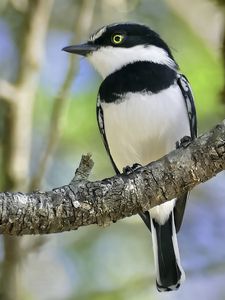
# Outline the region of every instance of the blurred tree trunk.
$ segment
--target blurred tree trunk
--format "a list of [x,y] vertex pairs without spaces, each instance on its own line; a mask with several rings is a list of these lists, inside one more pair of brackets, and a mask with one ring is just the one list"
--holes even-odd
[[[46,35],[49,17],[53,0],[28,0],[27,5],[21,11],[24,15],[23,30],[18,30],[19,35],[22,39],[17,36],[15,38],[22,41],[22,45],[19,45],[21,55],[19,59],[20,65],[15,86],[5,81],[0,81],[0,96],[1,114],[4,121],[1,127],[0,137],[3,145],[2,156],[2,177],[5,181],[0,188],[4,190],[17,190],[26,191],[35,188],[39,188],[43,177],[45,173],[47,164],[53,152],[59,137],[62,123],[62,116],[65,110],[69,91],[75,75],[75,56],[71,56],[71,58],[65,80],[56,97],[54,103],[46,149],[45,150],[37,172],[32,182],[28,182],[29,174],[31,143],[32,117],[33,105],[38,83],[38,78],[44,50],[44,40]],[[34,247],[38,247],[43,244],[44,239],[43,237],[29,241],[25,250],[21,246],[20,239],[6,236],[4,238],[4,251],[5,255],[2,268],[1,289],[1,299],[11,300],[12,299],[23,299],[22,293],[19,293],[19,289],[17,285],[18,278],[16,275],[19,264],[22,258],[25,259],[23,253],[29,253],[29,249],[33,250]],[[95,1],[84,0],[79,3],[76,13],[73,31],[74,31],[74,39],[78,40],[89,32],[94,11]]]
[[[56,147],[61,135],[61,130],[63,126],[63,116],[65,116],[65,111],[68,105],[69,99],[69,93],[76,73],[77,67],[76,63],[77,61],[77,56],[71,55],[69,58],[69,63],[65,78],[57,93],[55,98],[53,100],[53,106],[51,114],[50,119],[49,129],[46,142],[46,146],[42,154],[37,170],[31,179],[29,190],[33,190],[37,189],[41,187],[42,181],[47,170]],[[82,38],[87,36],[91,28],[93,22],[93,18],[95,7],[96,0],[83,0],[80,4],[78,9],[75,13],[74,23],[72,29],[73,35],[70,42],[72,44],[79,43],[82,39]]]
[[[24,13],[23,31],[21,37],[21,43],[20,64],[15,85],[7,86],[12,89],[13,93],[9,93],[8,97],[4,98],[4,93],[1,94],[1,100],[0,105],[5,107],[6,115],[4,119],[4,130],[2,140],[4,141],[2,155],[2,176],[4,180],[3,190],[19,190],[26,191],[29,172],[30,157],[33,105],[38,83],[39,72],[44,52],[45,39],[53,0],[30,0]],[[1,275],[1,299],[8,300],[14,300],[19,299],[19,289],[16,283],[16,274],[21,255],[20,246],[20,239],[4,236],[4,258]]]

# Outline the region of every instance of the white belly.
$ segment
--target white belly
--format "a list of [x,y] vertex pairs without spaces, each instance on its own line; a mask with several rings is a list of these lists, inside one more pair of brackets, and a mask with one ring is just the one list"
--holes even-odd
[[173,85],[168,89],[160,93],[152,95],[153,94],[130,93],[126,94],[125,101],[118,103],[102,103],[104,118],[105,131],[111,155],[118,169],[122,171],[123,167],[137,163],[145,165],[165,155],[176,147],[176,142],[186,135],[190,135],[189,123],[184,100],[181,91],[177,85]]
[[[176,147],[176,142],[186,135],[190,135],[190,130],[188,118],[184,100],[181,91],[177,85],[173,85],[169,89],[157,94],[127,93],[124,102],[112,103],[102,103],[104,118],[105,131],[111,155],[118,169],[122,171],[123,167],[132,165],[135,163],[145,165],[165,155]],[[150,210],[150,214],[162,224],[166,221],[175,204],[175,199],[162,205],[157,206]]]

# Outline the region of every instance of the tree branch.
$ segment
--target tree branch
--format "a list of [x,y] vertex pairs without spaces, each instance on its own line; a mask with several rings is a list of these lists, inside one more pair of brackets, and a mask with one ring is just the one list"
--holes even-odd
[[225,120],[209,132],[201,136],[184,149],[178,149],[173,151],[159,160],[139,169],[130,175],[121,175],[94,182],[87,181],[87,176],[92,168],[93,164],[89,155],[83,157],[80,166],[76,172],[75,176],[69,185],[60,187],[47,192],[19,193],[0,193],[0,233],[15,235],[32,234],[40,234],[66,231],[76,229],[82,226],[93,224],[106,225],[113,221],[136,214],[141,211],[149,210],[150,208],[169,200],[185,192],[190,190],[201,182],[206,181],[221,171],[225,169]]

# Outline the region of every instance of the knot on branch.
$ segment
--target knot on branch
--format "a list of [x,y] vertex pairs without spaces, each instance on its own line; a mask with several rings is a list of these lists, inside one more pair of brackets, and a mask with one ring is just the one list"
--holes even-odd
[[92,169],[93,169],[94,163],[91,157],[91,154],[89,153],[85,154],[87,155],[82,155],[80,163],[78,167],[75,172],[75,175],[71,181],[69,185],[72,188],[80,182],[87,182],[87,181]]

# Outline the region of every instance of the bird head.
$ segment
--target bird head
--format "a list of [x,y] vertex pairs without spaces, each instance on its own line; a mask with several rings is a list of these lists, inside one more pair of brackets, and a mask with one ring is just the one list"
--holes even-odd
[[87,57],[91,63],[104,78],[110,74],[126,65],[139,61],[149,61],[154,63],[167,65],[171,68],[176,69],[177,65],[167,44],[161,39],[159,35],[148,27],[147,26],[135,23],[119,23],[105,26],[101,28],[91,35],[87,42],[82,44],[65,47],[62,50]]

